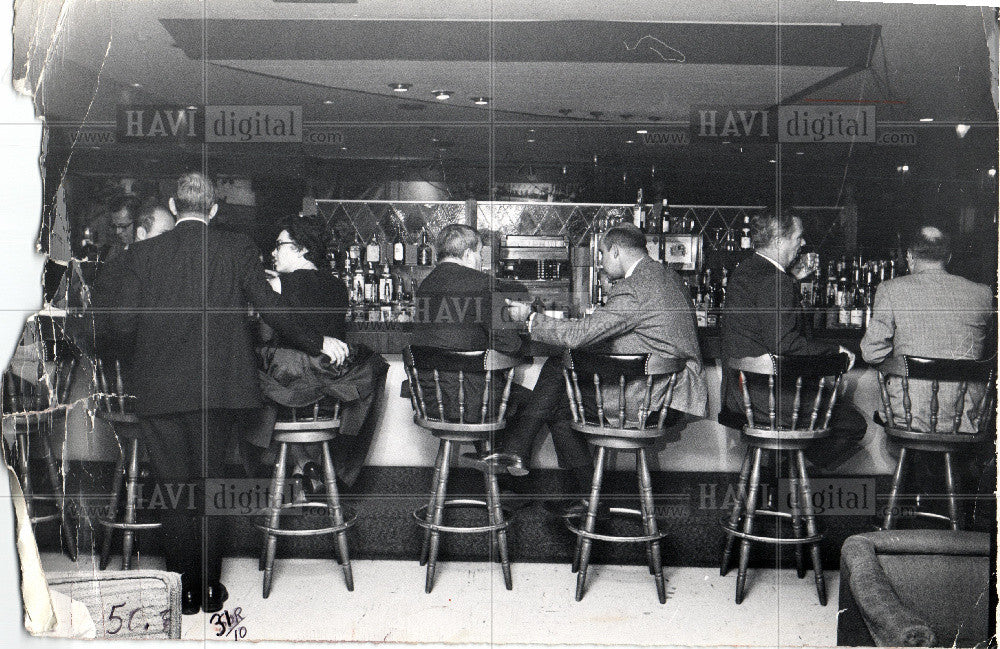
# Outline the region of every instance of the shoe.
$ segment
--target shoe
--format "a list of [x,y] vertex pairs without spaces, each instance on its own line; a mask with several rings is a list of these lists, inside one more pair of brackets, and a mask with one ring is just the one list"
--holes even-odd
[[[543,507],[549,512],[557,516],[564,518],[568,518],[585,517],[588,512],[589,504],[587,500],[547,500],[543,502]],[[612,513],[609,506],[604,503],[598,503],[597,519],[605,519],[610,517]]]
[[516,477],[525,477],[529,472],[520,456],[518,454],[498,452],[480,457],[474,453],[465,453],[462,457],[468,460],[472,463],[473,467],[485,473],[492,473],[497,474],[505,472],[510,475]]
[[200,588],[190,589],[186,588],[182,590],[182,615],[190,615],[197,614],[201,609],[202,602]]
[[213,613],[222,610],[223,604],[228,598],[228,592],[225,586],[218,582],[208,586],[205,590],[202,606],[202,610],[206,613]]
[[327,491],[322,472],[316,463],[309,461],[304,464],[302,468],[302,475],[304,479],[304,487],[308,495],[323,495]]

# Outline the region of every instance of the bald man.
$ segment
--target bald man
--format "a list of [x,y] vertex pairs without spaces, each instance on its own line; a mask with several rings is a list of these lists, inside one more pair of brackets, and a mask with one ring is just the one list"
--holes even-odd
[[[904,355],[935,358],[974,360],[982,358],[993,315],[993,293],[989,287],[949,273],[944,269],[952,257],[949,237],[937,227],[925,226],[919,228],[908,247],[906,257],[911,274],[880,283],[876,292],[872,316],[861,343],[863,359],[870,364],[880,363],[891,355]],[[910,389],[914,427],[929,427],[930,385],[925,382],[910,380]],[[951,421],[956,397],[955,385],[942,386],[939,396],[939,421]],[[891,378],[887,386],[894,403],[901,402],[901,388],[898,381]],[[965,403],[972,404],[981,393],[982,386],[970,386],[970,394]],[[962,430],[971,431],[971,424],[967,412],[962,421]],[[902,408],[896,411],[897,416],[902,417]]]
[[164,206],[155,206],[144,209],[141,213],[136,223],[135,240],[140,241],[148,239],[173,229],[175,222],[173,214]]

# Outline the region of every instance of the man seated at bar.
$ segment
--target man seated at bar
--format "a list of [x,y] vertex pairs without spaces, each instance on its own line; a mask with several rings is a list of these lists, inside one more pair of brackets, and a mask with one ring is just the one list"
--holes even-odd
[[[853,367],[854,354],[842,346],[813,339],[805,335],[799,301],[799,280],[816,271],[804,259],[793,264],[804,244],[802,220],[788,210],[769,210],[751,218],[751,242],[755,252],[737,266],[730,277],[720,325],[722,359],[731,359],[760,356],[764,354],[800,356],[846,353]],[[841,400],[836,404],[831,421],[833,433],[829,441],[811,446],[805,455],[812,463],[822,468],[830,469],[840,465],[860,450],[859,442],[866,430],[866,420],[854,407]],[[720,423],[740,430],[746,423],[741,392],[736,372],[723,366]],[[781,398],[782,413],[789,415],[794,401],[792,388],[785,398]],[[751,393],[757,388],[766,392],[766,386],[749,385]]]
[[[963,360],[981,359],[992,318],[993,294],[989,287],[949,273],[944,269],[951,257],[950,238],[937,227],[926,225],[919,228],[907,249],[906,258],[910,274],[880,283],[877,289],[871,318],[861,343],[863,360],[874,365],[893,355]],[[913,406],[913,427],[929,431],[930,382],[910,379],[908,388]],[[957,384],[943,384],[938,395],[939,421],[952,421],[958,388]],[[894,403],[901,403],[902,391],[899,381],[890,376],[887,388]],[[966,404],[978,403],[984,386],[970,384]],[[960,430],[973,432],[967,411],[962,419]]]
[[[502,326],[499,313],[494,313],[494,302],[503,305],[502,296],[505,292],[513,296],[527,295],[527,290],[515,283],[501,284],[480,270],[482,245],[478,232],[467,224],[450,224],[441,229],[435,241],[439,261],[436,267],[420,284],[416,291],[413,341],[417,344],[447,350],[467,351],[491,349],[510,355],[524,355],[526,346],[516,327]],[[466,412],[478,412],[482,405],[483,374],[464,377]],[[482,460],[504,465],[509,474],[519,476],[527,473],[520,457],[496,453]],[[458,391],[458,377],[456,372],[440,372],[441,393],[455,395]],[[529,393],[526,389],[514,383],[508,402],[508,413],[515,413]],[[460,419],[456,399],[445,399],[445,418],[454,421]],[[433,394],[435,389],[434,377],[424,374],[419,378],[425,392]],[[492,383],[495,403],[499,403],[504,384],[498,381]],[[428,402],[428,406],[437,416],[437,402]]]
[[[578,320],[556,319],[532,312],[528,304],[509,301],[511,317],[527,319],[532,340],[574,349],[586,347],[598,352],[622,354],[654,354],[686,360],[686,367],[677,378],[670,409],[701,417],[706,415],[708,393],[697,336],[695,313],[687,290],[677,272],[648,257],[645,234],[631,224],[623,223],[612,228],[604,235],[599,246],[604,271],[613,283],[604,306],[598,306],[593,314]],[[543,424],[548,424],[561,468],[569,470],[578,493],[588,490],[594,467],[586,441],[569,426],[571,415],[562,372],[562,357],[556,356],[548,359],[542,368],[528,404],[511,424],[504,451],[527,458]],[[655,411],[662,407],[668,377],[661,377],[654,385],[652,405]],[[582,504],[577,500],[569,504],[564,513],[578,512]]]

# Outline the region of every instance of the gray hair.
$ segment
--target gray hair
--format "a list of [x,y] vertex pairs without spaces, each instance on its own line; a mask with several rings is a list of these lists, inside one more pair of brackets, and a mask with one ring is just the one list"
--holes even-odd
[[200,172],[190,172],[180,177],[177,182],[177,189],[175,197],[175,203],[179,213],[193,212],[207,214],[215,201],[214,186],[209,178]]
[[751,240],[755,250],[766,248],[778,238],[786,235],[794,229],[795,219],[800,218],[790,210],[785,209],[779,210],[769,209],[751,218]]
[[450,224],[441,229],[436,239],[436,249],[439,260],[447,257],[460,258],[468,251],[476,251],[479,247],[481,242],[477,231],[470,226],[462,224]]

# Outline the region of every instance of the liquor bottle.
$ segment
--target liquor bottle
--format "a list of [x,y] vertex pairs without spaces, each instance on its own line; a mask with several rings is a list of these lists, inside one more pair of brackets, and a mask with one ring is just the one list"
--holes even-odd
[[377,298],[377,286],[374,265],[369,261],[364,276],[363,298],[365,305],[371,305],[375,303]]
[[428,242],[426,230],[424,229],[421,233],[420,241],[417,252],[417,264],[421,266],[428,266],[433,264],[433,252],[431,247]]
[[661,210],[659,220],[659,230],[661,234],[668,234],[670,231],[670,219],[668,202],[668,198],[663,198],[662,201]]
[[395,265],[403,265],[405,260],[405,243],[402,234],[402,228],[397,228],[393,242],[392,263]]
[[349,247],[349,258],[352,264],[353,265],[361,262],[362,246],[358,233],[356,232],[353,240]]
[[643,189],[639,187],[637,195],[637,201],[633,211],[633,224],[641,231],[645,232],[645,220],[646,222],[645,212],[643,208]]
[[745,214],[743,218],[743,222],[741,230],[740,245],[741,250],[751,250],[750,221],[750,216]]
[[379,242],[378,242],[376,234],[373,233],[372,237],[367,245],[365,255],[365,261],[371,264],[375,264],[376,266],[381,263],[381,247]]
[[361,264],[357,263],[354,267],[352,278],[351,291],[351,302],[356,305],[361,305],[364,303],[365,289],[365,276],[363,268]]
[[390,305],[394,298],[394,286],[395,282],[389,268],[389,263],[383,265],[381,276],[379,279],[379,302],[383,305]]

